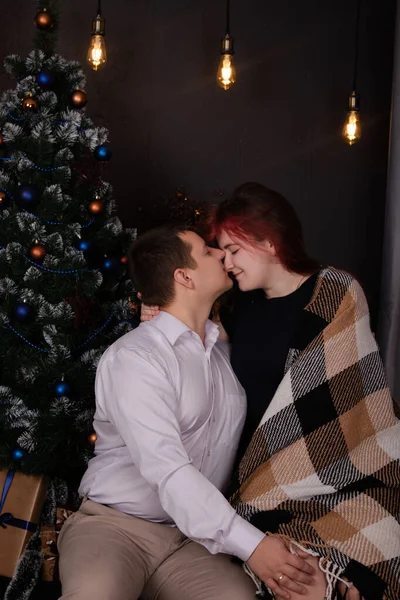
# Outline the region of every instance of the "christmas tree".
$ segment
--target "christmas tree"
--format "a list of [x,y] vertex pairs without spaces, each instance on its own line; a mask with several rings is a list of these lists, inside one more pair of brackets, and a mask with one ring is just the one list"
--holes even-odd
[[77,483],[93,450],[95,435],[92,429],[95,372],[98,360],[106,347],[131,328],[134,318],[127,279],[127,250],[134,236],[133,231],[124,231],[116,215],[112,189],[101,175],[111,156],[107,130],[95,126],[86,114],[85,78],[81,66],[54,53],[58,22],[56,0],[38,0],[35,22],[35,48],[26,59],[13,55],[5,60],[5,70],[17,80],[16,87],[4,93],[0,105],[0,319],[2,330],[0,341],[0,467],[60,478],[73,486]]

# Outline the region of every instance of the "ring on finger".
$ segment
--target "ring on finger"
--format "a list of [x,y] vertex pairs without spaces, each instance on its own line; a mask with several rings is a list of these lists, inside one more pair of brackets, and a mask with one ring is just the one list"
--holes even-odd
[[279,582],[280,583],[281,583],[284,577],[284,574],[281,573],[278,577],[277,579]]

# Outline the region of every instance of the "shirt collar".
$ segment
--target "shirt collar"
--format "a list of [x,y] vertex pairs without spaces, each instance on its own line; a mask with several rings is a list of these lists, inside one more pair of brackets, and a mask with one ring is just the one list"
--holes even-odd
[[[152,319],[151,323],[161,331],[167,338],[171,345],[175,345],[175,344],[182,334],[188,331],[193,332],[190,328],[181,321],[169,313],[164,311],[160,311],[160,314]],[[205,349],[207,350],[213,347],[218,338],[219,332],[219,328],[216,324],[209,320],[205,324]]]

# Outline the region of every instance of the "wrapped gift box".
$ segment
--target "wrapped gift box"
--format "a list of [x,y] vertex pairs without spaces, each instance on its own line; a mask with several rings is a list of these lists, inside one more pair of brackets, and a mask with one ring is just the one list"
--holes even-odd
[[41,579],[44,581],[59,581],[57,541],[58,535],[65,521],[74,511],[66,509],[67,508],[57,507],[56,522],[54,525],[41,525],[41,539],[43,559],[43,563],[41,573]]
[[19,472],[0,470],[0,575],[12,578],[19,559],[31,536],[38,526],[47,491],[47,479],[41,476],[25,475]]

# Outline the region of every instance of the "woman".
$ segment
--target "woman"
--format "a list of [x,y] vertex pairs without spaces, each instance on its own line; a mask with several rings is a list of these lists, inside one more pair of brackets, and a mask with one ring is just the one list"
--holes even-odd
[[[378,350],[370,329],[368,308],[362,289],[352,276],[332,268],[323,269],[305,253],[300,223],[292,206],[280,195],[259,184],[250,183],[242,186],[216,208],[212,222],[212,233],[225,253],[225,267],[236,279],[240,291],[232,309],[222,308],[220,316],[232,342],[231,363],[247,394],[248,415],[242,438],[236,490],[231,499],[239,514],[268,533],[285,536],[289,544],[297,543],[312,555],[311,561],[320,566],[318,581],[305,598],[312,600],[337,597],[394,600],[400,598],[400,495],[400,425],[395,416]],[[270,591],[275,592],[279,581],[269,583]]]

